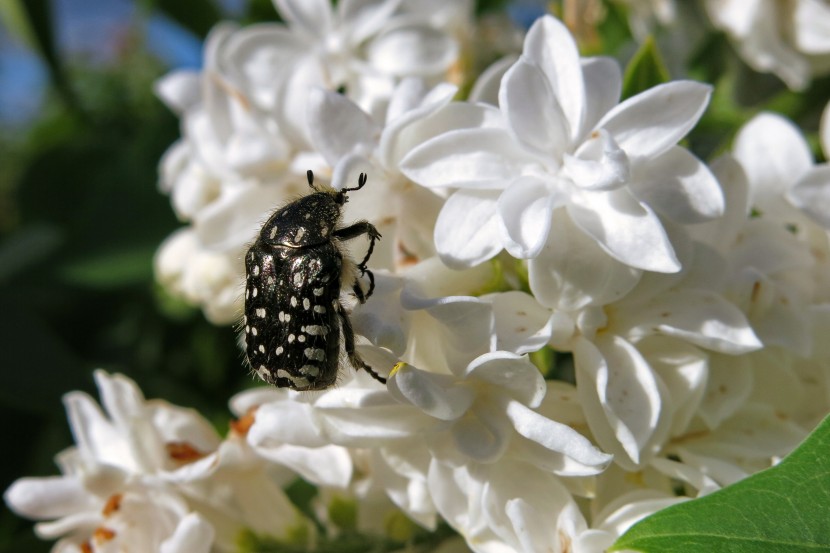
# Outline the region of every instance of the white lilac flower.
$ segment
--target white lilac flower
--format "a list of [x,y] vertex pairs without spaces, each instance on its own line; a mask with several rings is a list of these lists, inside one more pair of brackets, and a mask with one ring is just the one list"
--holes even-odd
[[[676,143],[691,129],[706,107],[711,87],[685,80],[657,86],[617,105],[622,81],[617,63],[606,58],[580,59],[570,32],[554,18],[546,16],[536,21],[526,37],[523,55],[502,78],[499,97],[503,121],[493,124],[492,118],[482,116],[483,126],[449,131],[417,147],[400,162],[403,173],[416,182],[427,187],[459,187],[447,201],[437,221],[435,231],[436,248],[444,261],[455,267],[470,266],[489,259],[505,248],[514,257],[529,258],[531,267],[544,248],[554,221],[567,217],[614,258],[630,266],[659,272],[675,272],[681,268],[659,216],[683,223],[701,222],[721,214],[723,197],[717,183],[704,164]],[[476,104],[482,112],[491,108]]]
[[[458,15],[430,18],[418,10],[402,10],[400,0],[344,1],[334,7],[326,0],[275,0],[276,8],[287,24],[263,24],[245,29],[234,38],[227,52],[227,58],[235,72],[236,79],[252,91],[257,104],[272,112],[292,143],[308,144],[308,128],[305,117],[308,92],[312,87],[319,86],[331,90],[341,89],[369,113],[380,115],[399,79],[409,76],[428,78],[434,83],[442,80],[458,58],[460,51],[458,42],[447,27],[457,27]],[[468,11],[460,18],[468,20],[472,13]]]
[[774,73],[791,89],[800,90],[806,87],[814,75],[826,73],[830,59],[830,35],[826,32],[830,23],[830,6],[821,0],[796,0],[788,2],[772,2],[761,0],[746,1],[740,0],[706,0],[705,5],[713,24],[728,34],[742,57],[753,69],[762,72]]
[[318,88],[313,90],[309,97],[308,125],[313,146],[333,169],[332,185],[338,189],[355,182],[360,172],[369,175],[368,184],[359,201],[351,201],[344,210],[345,220],[364,219],[374,223],[385,238],[374,249],[372,266],[394,270],[434,255],[432,232],[436,218],[444,199],[432,191],[414,185],[400,173],[398,166],[401,158],[418,144],[452,126],[463,124],[464,112],[450,102],[458,88],[445,82],[429,90],[422,79],[409,78],[403,80],[392,93],[387,111],[378,121],[345,96]]
[[211,426],[194,411],[174,406],[159,400],[145,400],[134,382],[120,375],[110,376],[98,370],[95,377],[106,413],[84,392],[67,393],[65,401],[76,446],[60,454],[57,459],[63,475],[56,477],[19,479],[4,495],[9,506],[24,516],[51,521],[38,524],[38,534],[50,540],[64,535],[73,543],[90,543],[94,551],[110,551],[119,544],[147,544],[143,550],[176,551],[208,551],[212,547],[231,552],[238,534],[243,528],[279,537],[299,523],[298,515],[279,487],[280,481],[275,472],[288,470],[266,462],[258,456],[233,432],[226,441],[220,440]]

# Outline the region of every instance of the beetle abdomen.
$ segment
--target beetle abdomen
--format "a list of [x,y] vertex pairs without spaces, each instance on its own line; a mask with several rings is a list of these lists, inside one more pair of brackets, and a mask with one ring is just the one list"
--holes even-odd
[[297,248],[266,244],[259,239],[249,250],[246,256],[245,328],[246,352],[251,368],[264,380],[277,386],[303,390],[323,389],[332,385],[337,377],[340,348],[340,326],[338,314],[342,254],[331,241],[306,248]]

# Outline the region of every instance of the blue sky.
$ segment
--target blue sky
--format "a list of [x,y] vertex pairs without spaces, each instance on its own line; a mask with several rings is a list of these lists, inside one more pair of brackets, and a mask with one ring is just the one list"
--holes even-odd
[[[61,52],[66,56],[80,56],[88,60],[104,63],[112,60],[125,30],[136,24],[137,11],[133,0],[52,0],[56,39]],[[0,126],[17,126],[25,124],[38,110],[43,99],[48,76],[38,55],[29,49],[0,22]],[[143,27],[149,49],[171,67],[198,67],[201,62],[201,41],[162,15],[152,15]]]

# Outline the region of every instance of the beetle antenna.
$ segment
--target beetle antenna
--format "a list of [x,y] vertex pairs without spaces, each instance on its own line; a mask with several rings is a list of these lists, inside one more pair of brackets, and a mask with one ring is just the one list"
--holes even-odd
[[307,170],[307,179],[308,183],[311,188],[316,190],[313,183],[314,179],[314,175],[312,171],[313,170]]
[[361,173],[359,176],[358,181],[358,186],[353,188],[346,188],[342,189],[342,192],[356,191],[361,189],[366,183],[367,181],[367,177],[365,173]]

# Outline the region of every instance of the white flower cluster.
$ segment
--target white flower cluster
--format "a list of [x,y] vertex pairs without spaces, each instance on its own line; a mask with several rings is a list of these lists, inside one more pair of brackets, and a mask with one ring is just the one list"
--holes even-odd
[[[462,102],[456,84],[474,26],[469,7],[461,3],[340,0],[333,12],[328,1],[275,0],[287,24],[215,29],[208,41],[202,73],[174,73],[158,84],[161,95],[182,115],[183,136],[162,161],[162,179],[178,214],[190,224],[163,244],[157,259],[158,278],[217,322],[228,323],[240,314],[244,251],[271,210],[305,190],[306,169],[342,188],[365,171],[369,183],[345,207],[345,220],[368,219],[384,234],[370,263],[378,281],[374,296],[351,312],[362,359],[389,379],[386,388],[363,372],[344,369],[336,388],[314,393],[259,387],[230,400],[237,419],[224,441],[195,413],[144,398],[125,378],[96,374],[107,416],[84,394],[71,394],[65,399],[78,446],[59,456],[62,477],[20,480],[6,492],[6,503],[24,515],[49,521],[36,526],[42,537],[63,537],[55,551],[116,551],[120,543],[134,543],[139,551],[234,551],[234,538],[243,530],[284,540],[304,536],[312,543],[316,529],[291,506],[280,488],[297,475],[320,488],[320,498],[348,497],[357,502],[359,529],[380,533],[392,505],[429,530],[446,521],[475,552],[601,552],[638,519],[671,504],[718,489],[770,465],[793,448],[830,409],[830,277],[830,165],[816,165],[798,128],[777,115],[760,114],[739,132],[732,152],[707,165],[680,144],[707,107],[711,87],[691,81],[671,81],[620,102],[621,71],[612,58],[582,58],[567,27],[550,15],[537,20],[525,37],[522,53],[486,69]],[[830,153],[830,117],[826,112],[821,137],[825,153]]]
[[[825,0],[795,0],[779,1],[757,0],[700,0],[699,4],[712,27],[726,34],[739,56],[755,71],[775,74],[789,89],[798,91],[805,89],[814,77],[830,74],[830,4]],[[693,7],[696,3],[673,0],[613,0],[627,7],[631,27],[637,37],[643,40],[657,25],[669,28],[671,33],[687,34],[690,30],[683,19],[682,12]],[[701,29],[694,29],[692,35]]]

